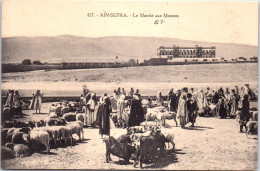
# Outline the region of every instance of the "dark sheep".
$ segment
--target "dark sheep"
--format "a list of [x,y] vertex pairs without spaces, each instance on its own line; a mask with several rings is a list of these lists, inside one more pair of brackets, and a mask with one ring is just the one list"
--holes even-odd
[[116,140],[121,143],[131,144],[131,142],[130,135],[126,134],[127,135],[122,135],[117,138]]
[[35,122],[31,121],[28,122],[30,128],[32,128],[32,130],[35,126]]
[[14,127],[19,128],[25,127],[29,127],[29,123],[24,122],[20,121],[14,120]]
[[76,121],[76,114],[74,113],[67,113],[65,114],[64,114],[62,118],[66,120],[64,121],[71,122]]
[[12,143],[15,144],[25,144],[25,141],[23,139],[23,133],[21,132],[15,132],[12,137]]
[[149,136],[145,136],[141,137],[139,141],[135,142],[136,146],[135,160],[134,167],[137,165],[137,160],[139,159],[140,168],[142,168],[142,164],[144,161],[145,157],[150,156],[151,156],[152,160],[158,153],[158,149],[160,149],[160,154],[164,154],[165,151],[164,150],[166,140],[165,139],[164,135],[159,132],[155,132]]
[[14,154],[12,150],[10,148],[3,146],[1,146],[1,159],[9,159],[14,158]]
[[66,121],[62,118],[58,120],[57,121],[56,125],[59,126],[65,126],[66,125]]
[[32,129],[29,127],[22,127],[24,128],[20,128],[19,131],[19,132],[23,132],[24,133],[29,134]]
[[26,134],[22,132],[15,132],[12,137],[12,143],[15,144],[26,144],[28,145],[30,143],[29,134]]
[[1,131],[1,145],[5,145],[8,141],[7,140],[7,133],[9,129],[7,128],[2,128]]
[[41,120],[35,123],[37,127],[42,127],[46,126],[46,124],[44,120]]
[[5,106],[2,112],[2,122],[7,120],[11,120],[13,117],[13,111],[8,105],[6,108]]
[[120,158],[123,158],[125,164],[129,163],[129,160],[132,154],[133,153],[135,152],[135,148],[131,146],[126,144],[120,143],[113,137],[111,136],[109,136],[105,138],[104,141],[106,145],[106,162],[109,163],[107,162],[111,161],[110,153]]
[[49,126],[53,126],[57,125],[57,119],[53,119],[49,118],[51,119],[46,120],[46,124]]
[[247,133],[248,134],[257,134],[258,128],[258,121],[248,121],[246,125]]
[[2,125],[3,128],[13,128],[15,126],[14,121],[5,121]]

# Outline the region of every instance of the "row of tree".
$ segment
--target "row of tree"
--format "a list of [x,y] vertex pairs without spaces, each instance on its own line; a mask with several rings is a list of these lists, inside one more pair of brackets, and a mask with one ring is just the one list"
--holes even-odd
[[[24,59],[21,64],[25,65],[29,65],[33,64],[38,65],[43,65],[43,63],[42,62],[37,60],[32,62],[31,61],[30,59]],[[126,62],[123,63],[130,65],[128,66],[134,66],[139,64],[138,60],[132,59],[131,59]],[[63,63],[63,65],[67,63],[63,62],[62,65]],[[118,57],[115,58],[118,59]]]
[[25,65],[29,65],[33,64],[38,65],[42,65],[43,63],[42,62],[37,60],[32,62],[31,61],[30,59],[24,59],[21,64]]

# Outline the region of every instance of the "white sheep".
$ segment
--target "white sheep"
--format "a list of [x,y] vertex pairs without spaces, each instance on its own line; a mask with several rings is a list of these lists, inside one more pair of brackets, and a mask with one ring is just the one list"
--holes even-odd
[[50,147],[49,143],[50,139],[48,132],[44,131],[36,131],[32,130],[30,133],[30,140],[32,143],[32,147],[33,149],[37,149],[38,148],[37,144],[43,144],[46,148],[47,152],[50,152]]
[[57,139],[60,143],[61,142],[60,137],[60,127],[56,126],[53,126],[49,127],[49,129],[52,133],[52,138],[50,139],[53,139],[55,143],[55,146],[57,146]]
[[73,143],[72,130],[73,129],[67,126],[64,126],[64,131],[65,129],[64,133],[64,137],[66,145],[68,145],[68,142],[66,141],[70,140],[71,142],[71,147]]
[[16,157],[26,157],[31,155],[31,150],[28,148],[29,147],[23,144],[16,144],[15,146],[14,144],[13,151],[14,152]]
[[165,137],[166,138],[166,142],[168,142],[168,149],[169,147],[169,143],[171,143],[173,147],[172,151],[174,152],[175,151],[175,147],[174,138],[175,137],[173,131],[172,133],[172,129],[162,128],[160,128],[161,132]]
[[67,122],[66,126],[68,126],[72,128],[72,134],[76,134],[78,135],[80,140],[84,139],[83,123],[84,122],[79,121],[75,121],[73,122]]

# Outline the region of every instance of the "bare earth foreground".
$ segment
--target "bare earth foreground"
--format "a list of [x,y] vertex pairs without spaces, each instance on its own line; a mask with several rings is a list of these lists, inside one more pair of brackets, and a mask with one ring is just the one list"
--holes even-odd
[[[244,133],[239,133],[239,126],[236,119],[220,119],[209,117],[198,117],[195,128],[189,128],[187,124],[187,129],[182,129],[179,127],[175,127],[173,122],[169,120],[166,121],[166,126],[171,129],[175,135],[176,153],[161,159],[158,159],[155,163],[142,165],[147,169],[170,169],[179,170],[183,169],[194,170],[208,170],[206,169],[215,170],[225,169],[240,170],[253,170],[257,169],[257,136],[251,135],[250,134],[248,139]],[[7,169],[129,169],[135,169],[132,164],[126,165],[121,165],[118,157],[112,156],[112,163],[105,163],[105,144],[98,133],[98,129],[84,128],[84,139],[81,143],[77,141],[75,145],[67,147],[60,147],[55,149],[51,149],[51,153],[47,154],[34,153],[32,156],[28,157],[11,159],[2,161],[2,168]],[[30,115],[22,120],[39,120],[47,116],[46,112],[51,103],[43,103],[43,114],[33,114],[34,111],[28,110],[23,112]],[[111,129],[112,134],[126,132],[126,129],[115,128]],[[133,164],[133,159],[129,161]],[[138,166],[136,169],[140,169]]]

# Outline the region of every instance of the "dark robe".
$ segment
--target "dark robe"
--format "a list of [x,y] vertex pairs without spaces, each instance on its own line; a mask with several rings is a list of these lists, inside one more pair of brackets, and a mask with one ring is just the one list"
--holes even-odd
[[102,134],[110,135],[110,117],[111,107],[111,103],[109,98],[106,98],[104,103],[101,103],[98,108],[97,115],[97,121],[99,128],[99,134],[104,135]]
[[171,98],[174,94],[173,90],[170,90],[168,94],[168,98]]
[[170,91],[168,95],[168,98],[170,106],[168,107],[170,107],[169,110],[172,111],[176,112],[178,110],[176,108],[178,107],[175,107],[176,99],[176,95],[172,92],[174,91]]
[[234,94],[236,103],[238,105],[240,99],[240,95],[237,93]]
[[218,93],[216,93],[213,95],[212,102],[213,104],[217,104],[219,102],[219,98],[220,98]]
[[196,101],[190,99],[186,101],[187,108],[189,120],[189,122],[194,123],[196,122],[197,112],[197,106]]
[[138,100],[134,98],[130,100],[130,108],[129,123],[128,122],[129,127],[134,126],[139,126],[142,121],[144,120],[144,111],[142,107],[141,101],[140,99]]
[[91,98],[91,93],[90,92],[85,96],[86,100],[86,105],[88,102]]
[[222,118],[226,118],[227,116],[227,115],[224,102],[224,98],[222,97],[219,108],[219,116]]
[[248,97],[249,96],[245,95],[243,100],[242,103],[242,108],[240,116],[240,118],[239,122],[241,126],[245,126],[248,121],[249,121],[250,115],[249,111],[250,107]]
[[255,98],[255,95],[251,88],[247,87],[246,88],[248,92],[249,100],[251,100]]

